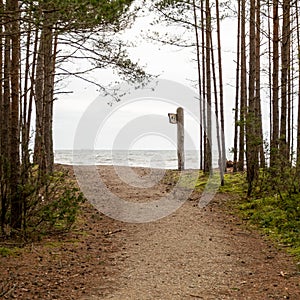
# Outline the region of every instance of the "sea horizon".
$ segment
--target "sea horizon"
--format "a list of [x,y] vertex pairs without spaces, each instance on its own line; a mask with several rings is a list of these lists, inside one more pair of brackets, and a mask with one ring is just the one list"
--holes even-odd
[[[119,166],[142,167],[166,169],[178,169],[177,150],[145,150],[147,149],[140,150],[136,149],[132,150],[113,149],[85,149],[79,150],[57,149],[54,152],[54,157],[55,163],[70,165],[115,165]],[[185,169],[200,169],[200,150],[193,150],[187,149],[185,152]],[[217,151],[214,151],[213,160],[213,167],[218,167],[218,158]]]

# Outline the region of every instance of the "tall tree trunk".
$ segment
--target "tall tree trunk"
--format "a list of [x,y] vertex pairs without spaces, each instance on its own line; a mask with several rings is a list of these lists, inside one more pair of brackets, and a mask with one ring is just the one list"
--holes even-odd
[[40,38],[39,52],[37,60],[35,91],[36,117],[35,151],[34,152],[34,162],[39,165],[39,167],[42,176],[53,171],[54,158],[53,149],[53,135],[52,131],[53,113],[53,102],[54,80],[54,64],[55,54],[53,51],[53,26],[48,13],[44,13],[44,22]]
[[34,38],[33,55],[32,59],[31,72],[30,82],[31,82],[29,97],[28,111],[27,122],[27,129],[28,127],[26,139],[28,142],[30,138],[30,132],[31,122],[32,108],[34,99],[35,91],[35,79],[37,63],[38,48],[39,38],[39,30],[40,29],[36,28]]
[[[4,151],[5,139],[3,134],[6,123],[5,120],[6,118],[4,109],[5,109],[4,105],[3,88],[3,82],[4,78],[3,73],[4,63],[3,65],[4,59],[4,42],[5,40],[3,36],[4,28],[3,24],[5,23],[4,16],[0,16],[0,83],[1,81],[0,88],[0,186],[1,208],[1,214],[0,219],[1,217],[0,223],[1,233],[4,234],[5,221],[7,201],[6,194],[6,186],[4,168]],[[4,12],[4,5],[2,0],[0,2],[0,10]]]
[[247,93],[247,79],[246,56],[246,23],[245,25],[246,19],[246,13],[245,0],[241,0],[241,86],[240,109],[240,125],[239,148],[239,152],[238,171],[244,171],[245,143],[245,117],[246,113]]
[[256,35],[255,37],[256,32],[255,28],[256,4],[256,0],[250,0],[250,24],[249,55],[249,85],[248,89],[249,93],[249,99],[247,116],[246,127],[246,149],[247,169],[248,191],[248,195],[251,195],[253,186],[253,182],[257,179],[258,175],[258,152],[257,148],[256,123],[256,107],[255,86],[256,64],[254,63],[256,55]]
[[290,60],[290,66],[288,70],[288,90],[287,94],[288,98],[288,105],[287,112],[288,110],[287,125],[287,147],[289,155],[289,160],[292,165],[293,161],[293,155],[294,157],[293,148],[293,135],[294,119],[293,121],[294,115],[293,107],[294,103],[294,94],[293,96],[294,90],[294,83],[293,85],[294,79],[294,72],[293,74],[294,66],[294,49],[295,48],[291,47]]
[[297,168],[298,178],[300,177],[300,30],[299,11],[298,3],[296,0],[295,4],[296,8],[296,22],[297,26],[296,29],[297,39],[298,59],[298,108],[297,127],[297,153],[296,164]]
[[206,147],[207,147],[206,151],[205,164],[204,171],[207,172],[212,173],[212,131],[211,108],[211,67],[210,50],[211,46],[211,20],[210,5],[209,0],[205,1],[206,6],[205,10],[206,14],[206,33],[205,31],[206,39],[206,45],[205,43],[206,51],[206,90],[207,104],[206,108],[207,114],[207,138]]
[[[22,167],[22,173],[26,173],[26,171],[30,162],[29,151],[29,134],[30,128],[28,125],[30,124],[30,120],[28,120],[28,115],[29,103],[28,99],[30,79],[30,54],[31,50],[30,48],[31,42],[32,28],[32,24],[28,24],[27,32],[26,45],[25,63],[24,80],[24,91],[22,96],[23,108],[21,128],[21,150],[22,157],[21,155]],[[31,17],[29,14],[29,18]]]
[[12,13],[11,33],[11,105],[11,134],[10,143],[11,147],[10,152],[10,172],[11,208],[11,226],[15,229],[21,229],[22,223],[22,202],[19,196],[18,185],[19,185],[20,169],[19,146],[20,148],[19,137],[19,89],[20,51],[20,40],[19,17],[19,13],[18,0],[10,0],[9,7]]
[[273,77],[272,86],[273,88],[272,92],[273,96],[272,101],[272,111],[273,115],[272,119],[273,121],[272,136],[270,154],[270,166],[274,168],[277,164],[278,156],[278,149],[279,127],[279,19],[278,8],[279,10],[278,0],[274,0],[273,3],[273,72],[272,79]]
[[211,42],[211,54],[213,82],[214,93],[215,103],[215,107],[216,127],[216,132],[217,144],[219,156],[218,162],[220,173],[220,182],[221,186],[224,186],[224,169],[222,152],[222,148],[220,134],[219,118],[218,101],[217,81],[215,71],[214,52],[213,47],[212,34],[210,38]]
[[[7,222],[6,217],[9,207],[10,203],[10,184],[9,180],[10,176],[10,145],[11,111],[10,99],[11,91],[10,89],[11,85],[10,75],[11,73],[11,24],[10,20],[11,16],[7,12],[3,18],[4,24],[4,39],[3,60],[3,85],[2,104],[1,108],[2,112],[1,129],[1,136],[3,137],[1,141],[1,162],[2,166],[1,171],[2,171],[1,190],[1,222],[2,232],[4,232],[4,226]],[[6,7],[4,8],[6,12],[10,10],[9,3],[6,3]]]
[[271,43],[271,7],[270,0],[267,1],[268,11],[268,55],[269,61],[268,59],[269,64],[268,71],[268,75],[269,95],[269,116],[270,120],[269,125],[269,135],[270,135],[269,139],[269,143],[270,147],[272,145],[273,137],[273,108],[272,101],[273,97],[272,92],[272,57],[271,52],[272,54]]
[[47,173],[53,172],[53,163],[54,165],[53,156],[53,135],[52,131],[53,115],[53,91],[54,87],[53,76],[53,55],[54,57],[53,48],[53,33],[52,24],[47,22],[45,29],[44,65],[44,93],[43,98],[44,104],[43,109],[44,107],[44,118],[43,122],[44,130],[43,129],[44,134],[45,156],[46,169]]
[[256,136],[258,137],[259,141],[259,146],[258,144],[259,150],[259,157],[260,167],[264,168],[265,166],[265,162],[264,147],[263,140],[264,142],[263,135],[262,117],[261,108],[261,96],[260,92],[261,88],[261,79],[260,74],[261,70],[260,63],[261,59],[260,58],[261,54],[260,53],[260,44],[261,34],[260,36],[261,28],[261,20],[260,16],[261,10],[261,5],[260,0],[257,0],[256,9],[256,46],[256,54],[255,61],[256,59],[255,90],[255,102],[256,100],[255,109],[255,117],[257,121],[256,126]]
[[206,166],[207,148],[207,118],[206,109],[207,105],[206,100],[207,99],[206,94],[206,66],[205,61],[206,61],[205,40],[205,19],[204,12],[205,14],[204,7],[204,0],[201,0],[200,6],[201,12],[201,26],[202,30],[201,30],[202,60],[202,122],[204,131],[203,138],[203,155],[204,159],[203,164],[203,170],[205,171]]
[[237,17],[238,15],[237,42],[237,52],[236,73],[236,79],[235,98],[235,102],[234,123],[234,137],[233,156],[233,172],[237,172],[237,165],[238,145],[238,132],[239,104],[239,97],[240,69],[240,41],[241,21],[241,2],[242,1],[238,0],[238,10]]
[[221,39],[221,32],[220,21],[219,6],[219,2],[220,1],[216,0],[216,17],[217,27],[218,59],[219,79],[220,99],[220,113],[221,133],[221,145],[222,149],[221,154],[221,158],[223,166],[223,168],[225,172],[227,171],[226,166],[226,155],[225,136],[224,115],[224,109],[223,88],[223,79],[222,64],[222,60]]
[[286,160],[289,160],[289,153],[287,145],[287,108],[288,76],[289,63],[290,47],[290,0],[283,0],[283,21],[282,36],[281,59],[281,107],[280,130],[280,153],[282,164],[286,166]]
[[196,4],[195,0],[193,0],[193,6],[194,24],[196,47],[197,65],[198,81],[199,103],[199,110],[200,126],[199,131],[200,129],[200,151],[199,155],[200,161],[200,170],[203,170],[203,120],[202,115],[203,117],[202,98],[202,94],[201,77],[200,48],[200,44],[198,26],[198,20],[196,8]]
[[[2,90],[3,84],[3,46],[4,42],[3,35],[3,30],[4,18],[1,14],[0,17],[0,184],[1,186],[2,174],[2,145],[3,141],[2,130],[4,116],[3,115],[3,88]],[[0,0],[0,11],[4,11],[4,7],[3,2],[4,1]],[[1,194],[1,189],[0,192]]]
[[36,114],[35,135],[34,154],[33,158],[33,162],[38,165],[41,172],[42,173],[46,172],[45,157],[45,147],[43,138],[44,134],[43,114],[44,108],[44,102],[43,98],[44,92],[44,82],[43,84],[44,76],[44,42],[45,44],[44,30],[42,30],[39,40],[40,40],[39,44],[39,48],[37,58],[36,66],[35,89],[35,108]]

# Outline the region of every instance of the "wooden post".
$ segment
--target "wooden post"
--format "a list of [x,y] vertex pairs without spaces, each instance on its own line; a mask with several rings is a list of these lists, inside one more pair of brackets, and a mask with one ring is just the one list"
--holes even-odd
[[177,107],[177,146],[178,166],[178,170],[184,170],[185,161],[184,154],[184,113],[183,108],[179,107],[178,109]]

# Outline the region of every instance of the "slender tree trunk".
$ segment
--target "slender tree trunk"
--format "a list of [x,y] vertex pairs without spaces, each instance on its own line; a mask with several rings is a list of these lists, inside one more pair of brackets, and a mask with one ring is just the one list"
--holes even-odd
[[215,103],[215,108],[216,124],[217,144],[219,156],[218,163],[220,172],[221,186],[224,186],[224,167],[222,157],[223,159],[222,152],[222,148],[221,144],[219,120],[218,100],[217,81],[215,71],[214,52],[213,47],[212,36],[212,34],[210,38],[211,42],[211,54],[213,82],[214,93]]
[[10,0],[9,8],[12,10],[11,37],[11,110],[11,136],[10,143],[11,147],[10,152],[10,172],[11,208],[11,226],[15,229],[21,229],[22,223],[22,202],[20,198],[18,189],[20,173],[20,166],[19,149],[20,145],[19,138],[19,99],[19,89],[20,51],[20,41],[19,18],[19,13],[18,0]]
[[296,8],[296,22],[297,26],[296,30],[297,38],[298,60],[298,108],[297,127],[297,154],[296,163],[297,167],[298,179],[300,176],[300,30],[299,11],[298,3],[296,0],[295,4]]
[[221,133],[221,144],[222,148],[221,157],[222,162],[224,171],[226,172],[227,171],[226,166],[226,156],[225,135],[224,114],[223,83],[222,60],[221,39],[220,15],[219,12],[219,2],[220,1],[216,0],[216,14],[217,30],[218,50],[218,59],[219,79],[220,99],[220,113]]
[[35,91],[35,79],[37,63],[38,48],[39,38],[39,30],[40,29],[36,28],[34,38],[33,54],[31,68],[31,75],[30,80],[31,84],[30,88],[29,99],[27,121],[27,127],[28,129],[26,133],[27,133],[26,140],[29,141],[30,137],[31,118],[32,112],[32,108],[34,99]]
[[239,148],[239,152],[238,171],[244,171],[245,143],[245,116],[246,112],[247,94],[247,80],[246,57],[246,23],[245,25],[246,19],[246,13],[245,0],[241,0],[241,86],[240,109],[240,125]]
[[271,17],[271,10],[270,12],[271,5],[269,0],[268,1],[267,3],[268,7],[268,53],[269,63],[268,72],[269,78],[268,76],[269,88],[269,116],[270,120],[269,125],[269,132],[270,136],[269,143],[270,147],[271,147],[273,139],[273,108],[272,101],[273,97],[272,92],[272,57],[271,52],[272,54],[271,43],[271,21],[270,23]]
[[53,110],[53,74],[54,70],[53,69],[53,38],[52,25],[47,23],[45,27],[45,36],[44,59],[44,93],[43,98],[44,102],[43,123],[44,140],[45,150],[45,155],[46,173],[53,173],[53,163],[54,165],[53,156],[53,132],[52,134]]
[[281,59],[281,107],[280,130],[280,154],[283,165],[286,165],[286,160],[289,160],[289,154],[287,146],[287,108],[288,76],[289,63],[290,45],[290,0],[283,0],[283,21],[282,36]]
[[[4,52],[4,57],[3,76],[4,80],[3,85],[3,115],[2,132],[2,136],[7,138],[3,139],[2,150],[2,154],[4,161],[5,167],[8,171],[9,156],[10,150],[9,144],[10,146],[10,117],[11,113],[10,106],[10,101],[11,89],[10,91],[11,83],[10,79],[11,69],[11,61],[10,57],[11,51],[11,37],[10,39],[11,31],[11,25],[9,21],[9,16],[6,19],[5,31]],[[9,177],[7,171],[5,171],[7,179]]]
[[24,82],[24,92],[22,96],[23,102],[23,111],[21,120],[22,120],[21,128],[21,132],[22,140],[21,138],[22,160],[22,173],[25,174],[27,169],[30,162],[29,151],[29,135],[30,127],[28,127],[30,120],[28,120],[28,112],[29,106],[28,99],[30,79],[30,56],[31,48],[30,50],[31,41],[32,29],[32,25],[28,24],[27,32],[26,47],[25,61]]
[[258,175],[258,160],[257,139],[256,132],[257,134],[256,125],[256,109],[255,84],[256,64],[254,63],[256,55],[256,40],[255,23],[256,1],[252,0],[250,2],[250,24],[249,55],[249,85],[248,89],[249,93],[249,100],[247,116],[246,125],[246,143],[247,151],[246,149],[247,169],[248,191],[248,195],[251,195],[253,186],[253,182],[257,179]]
[[204,0],[201,0],[200,6],[201,12],[201,30],[202,60],[202,122],[204,131],[203,134],[203,159],[204,157],[203,166],[203,167],[204,172],[206,167],[207,147],[207,118],[206,109],[207,105],[206,98],[207,100],[206,93],[206,66],[205,61],[206,61],[205,40],[205,18],[204,13],[205,15],[204,6]]
[[[3,86],[3,82],[4,78],[3,73],[4,63],[3,65],[4,57],[4,47],[3,47],[5,39],[3,37],[4,29],[3,25],[5,21],[3,16],[0,16],[0,83],[1,81],[0,88],[0,186],[1,208],[1,223],[0,225],[1,229],[1,233],[4,234],[5,221],[7,201],[6,194],[6,186],[4,168],[4,149],[5,139],[3,134],[5,126],[5,119],[6,117],[4,113],[5,106],[4,108]],[[4,5],[2,0],[0,2],[0,10],[4,12]]]
[[44,13],[44,22],[40,38],[39,53],[38,52],[37,62],[35,90],[36,118],[35,150],[34,153],[34,163],[38,164],[42,176],[52,172],[53,170],[54,159],[53,148],[53,135],[52,131],[53,113],[53,102],[54,80],[54,64],[55,54],[53,51],[53,26],[48,13]]
[[278,4],[278,0],[274,0],[273,3],[273,72],[272,79],[273,77],[272,86],[272,92],[273,96],[272,101],[272,111],[273,115],[272,119],[273,121],[272,136],[270,154],[270,166],[274,168],[277,164],[278,154],[278,149],[279,127],[279,23]]
[[206,147],[207,147],[206,151],[205,164],[204,171],[207,172],[212,173],[212,131],[211,108],[211,64],[210,53],[211,43],[210,39],[211,35],[211,20],[210,5],[209,0],[205,1],[206,6],[205,10],[206,14],[206,31],[205,33],[206,37],[206,41],[205,45],[206,49],[206,90],[207,104],[206,108],[207,114],[207,138]]
[[293,47],[291,47],[290,60],[290,65],[288,71],[288,93],[287,91],[288,104],[287,113],[288,111],[287,124],[287,143],[288,159],[292,165],[293,161],[293,129],[294,125],[293,120],[293,85],[294,79],[293,75],[294,63],[294,54]]
[[34,155],[33,160],[35,164],[39,165],[39,168],[43,174],[46,168],[44,160],[45,153],[44,152],[44,145],[43,138],[44,134],[43,129],[43,113],[44,107],[43,109],[44,104],[43,99],[44,92],[43,88],[44,88],[43,82],[44,74],[44,31],[42,31],[40,35],[39,49],[38,52],[36,66],[35,89],[35,107],[36,115],[35,134]]
[[[2,90],[3,82],[3,45],[4,41],[3,36],[3,29],[4,19],[2,15],[0,15],[0,84],[0,133],[0,184],[1,186],[2,178],[2,145],[3,141],[2,130],[4,116],[3,115],[3,88]],[[4,11],[4,7],[3,2],[4,1],[0,0],[0,11]],[[1,194],[1,189],[0,192]]]
[[262,113],[261,112],[261,92],[260,94],[261,86],[261,76],[260,78],[261,67],[260,60],[261,62],[260,55],[261,57],[260,50],[260,44],[261,34],[260,36],[261,28],[261,17],[260,19],[261,7],[260,0],[257,0],[256,9],[256,46],[256,56],[255,61],[256,59],[255,90],[255,102],[256,100],[255,109],[255,117],[257,121],[256,130],[256,135],[260,141],[258,146],[259,148],[259,157],[260,167],[264,168],[265,166],[264,144],[263,143],[264,139],[263,138]]
[[1,209],[2,207],[1,216],[2,230],[4,233],[4,224],[8,224],[6,218],[9,207],[11,201],[10,196],[11,192],[10,191],[10,147],[11,131],[10,133],[11,125],[11,107],[10,103],[11,89],[11,25],[11,16],[7,11],[11,11],[9,7],[9,3],[7,3],[4,9],[6,13],[4,17],[4,32],[3,67],[3,85],[2,92],[3,90],[2,99],[2,123],[1,134],[2,138],[1,149],[2,177],[1,186]]
[[235,104],[234,128],[234,133],[233,160],[233,172],[237,172],[237,165],[238,145],[238,132],[239,104],[239,97],[240,69],[240,41],[241,21],[241,15],[240,17],[241,11],[241,2],[242,1],[238,0],[238,15],[237,13],[238,18],[237,39],[237,54],[236,71],[236,75]]
[[202,115],[203,117],[202,99],[202,95],[201,76],[201,72],[200,51],[200,44],[198,26],[198,20],[195,0],[193,0],[193,5],[194,25],[195,32],[196,46],[197,66],[198,77],[198,81],[199,101],[199,108],[200,126],[199,130],[200,130],[200,157],[200,170],[203,170],[203,120]]

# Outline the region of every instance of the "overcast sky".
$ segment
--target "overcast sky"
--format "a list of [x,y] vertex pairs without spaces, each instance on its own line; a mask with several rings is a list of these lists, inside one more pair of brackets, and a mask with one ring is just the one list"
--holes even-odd
[[[171,80],[193,88],[194,83],[192,81],[197,78],[196,64],[194,60],[195,55],[191,49],[179,49],[147,42],[140,37],[140,30],[148,27],[147,18],[139,21],[131,31],[127,33],[127,37],[137,41],[136,47],[130,50],[130,55],[134,61],[139,60],[142,65],[146,65],[146,71],[152,74],[160,74],[159,78]],[[68,84],[67,89],[74,92],[71,94],[63,94],[59,95],[54,107],[54,145],[55,149],[73,149],[75,133],[80,119],[93,101],[99,96],[95,86],[86,83],[77,79],[72,79]],[[151,102],[143,101],[138,104],[127,105],[119,109],[109,116],[105,125],[101,129],[95,141],[95,147],[101,149],[110,149],[115,138],[123,127],[129,122],[139,117],[149,114],[165,117],[167,122],[167,112],[175,112],[176,107],[170,104],[162,105],[153,105]],[[235,56],[234,52],[236,31],[234,31],[235,25],[232,20],[227,20],[222,22],[222,38],[223,56],[225,117],[227,140],[226,146],[227,150],[232,145],[233,117],[232,109],[234,106],[234,98]],[[175,149],[175,145],[170,141],[162,136],[158,133],[150,133],[133,140],[130,145],[131,149]],[[195,137],[194,143],[199,146],[199,134],[194,132],[198,129],[196,124],[189,115],[186,115],[185,125],[188,132]],[[104,84],[114,80],[110,72],[101,71],[92,75],[92,78]],[[165,126],[173,126],[169,124]]]

